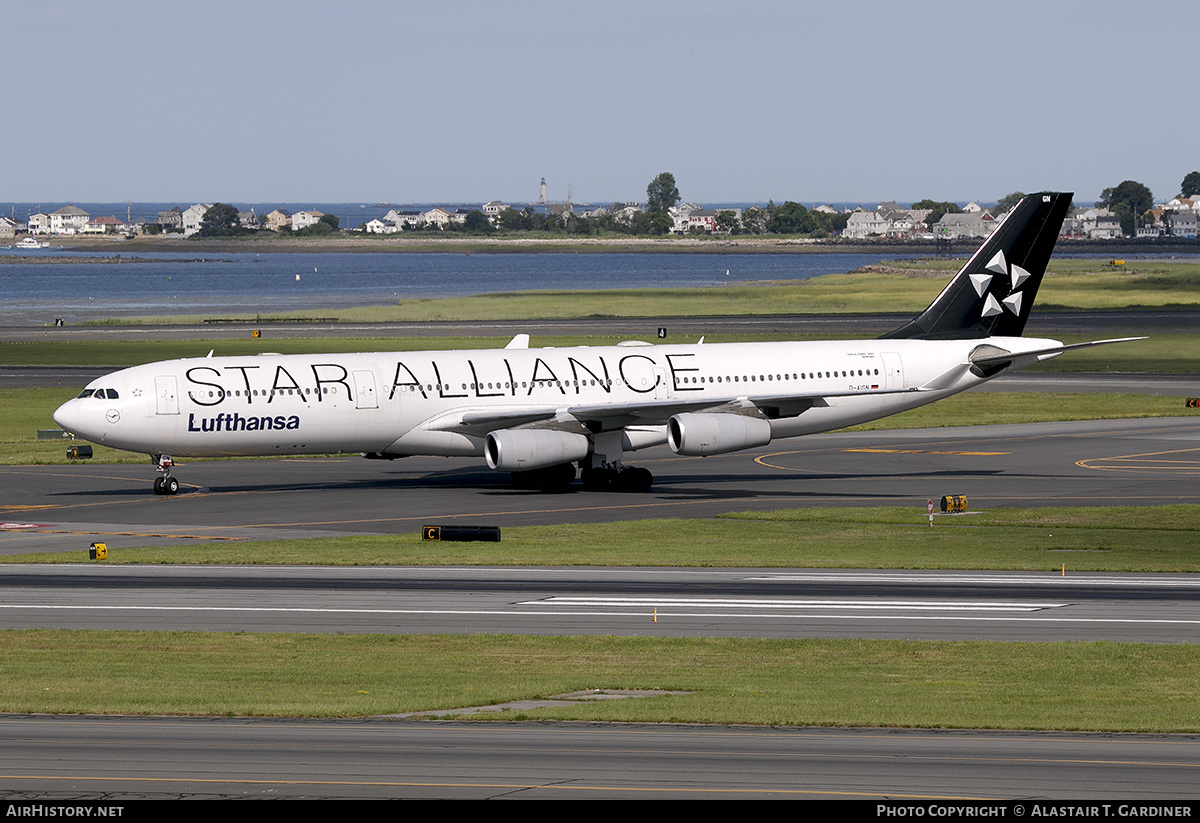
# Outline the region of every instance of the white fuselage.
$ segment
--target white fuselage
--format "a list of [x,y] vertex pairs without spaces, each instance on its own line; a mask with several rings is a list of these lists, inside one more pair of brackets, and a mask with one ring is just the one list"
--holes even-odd
[[132,451],[180,456],[221,456],[357,452],[390,456],[416,455],[481,456],[489,431],[545,423],[547,414],[561,423],[591,420],[591,432],[625,430],[627,450],[665,443],[667,418],[682,410],[700,411],[738,402],[780,410],[769,422],[772,439],[838,429],[923,405],[986,382],[969,369],[969,354],[984,345],[1016,353],[1058,346],[1058,342],[1020,337],[941,341],[913,339],[477,350],[194,358],[153,363],[121,370],[92,382],[84,394],[63,404],[53,417],[65,429],[96,443]]

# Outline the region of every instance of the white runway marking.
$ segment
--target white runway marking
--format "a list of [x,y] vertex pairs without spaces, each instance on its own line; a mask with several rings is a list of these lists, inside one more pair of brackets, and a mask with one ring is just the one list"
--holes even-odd
[[690,598],[650,598],[563,596],[519,603],[524,606],[554,605],[677,607],[741,608],[762,609],[815,609],[892,610],[973,611],[1035,611],[1043,609],[1064,607],[1067,603],[1006,603],[984,602],[865,600],[770,600],[731,598],[712,599]]

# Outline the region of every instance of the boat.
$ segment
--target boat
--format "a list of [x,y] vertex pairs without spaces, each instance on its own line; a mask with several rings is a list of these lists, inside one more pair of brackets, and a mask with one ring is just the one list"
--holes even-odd
[[43,243],[30,236],[22,239],[22,240],[15,244],[14,248],[23,250],[34,249],[44,249],[49,247],[49,243]]

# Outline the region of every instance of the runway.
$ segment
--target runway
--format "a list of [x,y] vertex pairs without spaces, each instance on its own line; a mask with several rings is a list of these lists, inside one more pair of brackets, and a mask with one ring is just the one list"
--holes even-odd
[[[4,770],[2,798],[65,802],[94,799],[110,805],[138,798],[235,799],[308,798],[597,799],[831,799],[860,801],[864,815],[876,813],[876,804],[921,808],[922,816],[967,816],[931,811],[951,801],[956,809],[977,805],[993,809],[989,816],[1022,816],[980,798],[1065,798],[1092,804],[1129,802],[1195,801],[1200,742],[1195,736],[879,729],[787,728],[577,723],[488,723],[276,720],[268,719],[65,717],[0,716],[0,769]],[[1029,801],[1022,810],[1032,816],[1050,816],[1046,802]]]
[[848,570],[566,567],[319,567],[83,565],[0,567],[0,626],[7,628],[413,634],[504,634],[582,636],[922,639],[926,640],[1200,642],[1200,580],[1194,575],[1063,574],[1053,572],[867,571]]

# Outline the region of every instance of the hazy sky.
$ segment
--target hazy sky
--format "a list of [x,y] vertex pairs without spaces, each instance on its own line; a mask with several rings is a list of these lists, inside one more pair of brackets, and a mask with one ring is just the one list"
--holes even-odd
[[994,200],[1015,190],[1071,190],[1084,203],[1127,178],[1147,184],[1160,202],[1175,195],[1185,174],[1200,167],[1195,60],[1200,4],[1192,0],[1156,2],[876,2],[661,0],[584,2],[217,0],[186,4],[154,0],[108,3],[45,0],[4,4],[4,74],[9,89],[0,118],[0,201],[450,202],[532,201],[544,176],[552,199],[596,203],[645,199],[646,185],[658,172],[672,171],[684,199],[701,202],[764,201]]

